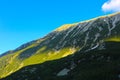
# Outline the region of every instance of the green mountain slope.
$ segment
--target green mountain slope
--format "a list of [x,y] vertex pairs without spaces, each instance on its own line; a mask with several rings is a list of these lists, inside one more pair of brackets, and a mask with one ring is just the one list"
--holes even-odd
[[[107,42],[103,43],[105,44],[104,48],[106,49],[100,50],[98,49],[89,51],[87,52],[79,52],[81,51],[76,52],[74,56],[70,56],[60,59],[52,61],[50,61],[40,64],[28,66],[23,68],[7,77],[1,80],[35,80],[120,80],[120,68],[119,70],[120,64],[119,66],[120,62],[120,42],[119,42],[109,41],[111,42]],[[64,72],[63,75],[58,75],[63,69],[68,69],[67,75],[64,75]],[[112,48],[111,46],[112,44]]]
[[[92,51],[96,50],[98,51],[94,52],[96,56],[97,53],[100,54],[99,52],[103,53],[107,53],[108,49],[104,51],[104,43],[110,41],[119,42],[120,40],[120,13],[116,13],[114,14],[105,16],[78,23],[72,24],[68,24],[64,25],[50,33],[44,37],[40,39],[35,40],[28,43],[24,44],[15,50],[9,51],[0,56],[0,78],[3,78],[7,76],[11,75],[10,78],[8,76],[8,80],[16,80],[16,78],[21,77],[19,76],[17,77],[18,74],[22,72],[21,76],[24,76],[23,74],[26,74],[26,72],[24,73],[24,68],[22,67],[28,67],[28,68],[33,65],[38,64],[38,66],[43,66],[44,64],[47,66],[40,69],[45,71],[38,72],[38,76],[43,76],[43,78],[45,80],[58,80],[58,78],[50,76],[52,75],[51,73],[49,78],[49,72],[56,74],[58,71],[71,64],[71,60],[69,61],[69,56],[73,61],[73,59],[77,59],[78,56],[82,56],[82,53],[87,54],[85,57],[87,60],[87,55],[91,55],[92,53]],[[68,71],[70,70],[65,68],[59,75],[64,74],[65,74],[66,71]],[[85,65],[87,66],[92,70],[91,66],[94,66],[86,62]],[[22,80],[25,79],[32,80],[27,78],[32,75],[26,75],[28,77],[21,79],[22,77],[18,80]],[[47,74],[48,75],[48,79],[44,78]],[[73,71],[74,74],[71,73],[71,75],[77,74],[77,73]],[[94,60],[97,65],[97,58]],[[81,75],[85,75],[86,73],[80,73]],[[16,75],[16,77],[11,77],[12,75]],[[30,74],[29,70],[28,70],[27,74]],[[66,63],[64,62],[64,58],[67,62]],[[59,67],[59,62],[62,65],[60,66]],[[81,70],[85,71],[83,70],[81,66],[80,69]],[[79,68],[75,68],[78,69],[78,74],[79,72]],[[57,70],[55,72],[55,73],[53,69]],[[15,74],[11,74],[15,72],[17,72]],[[47,67],[51,66],[50,69]],[[77,80],[77,75],[76,76],[74,79],[76,78]],[[75,57],[78,53],[79,55]],[[63,60],[62,64],[61,61],[61,60]],[[50,63],[54,63],[53,65]],[[104,64],[107,66],[105,62]],[[35,75],[37,75],[36,73],[35,71]],[[66,79],[67,80],[68,78],[65,77]],[[82,77],[80,78],[84,80]],[[104,62],[103,60],[101,63],[101,65],[103,61]],[[33,72],[31,73],[34,73],[34,69]],[[23,68],[23,70],[20,69]],[[56,67],[58,66],[59,68]],[[96,74],[97,75],[100,73]]]

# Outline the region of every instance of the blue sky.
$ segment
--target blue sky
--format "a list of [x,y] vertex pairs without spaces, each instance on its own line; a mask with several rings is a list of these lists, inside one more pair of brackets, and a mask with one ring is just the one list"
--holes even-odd
[[2,53],[6,51],[14,49],[27,42],[40,38],[44,36],[61,25],[71,23],[78,22],[92,18],[103,15],[108,14],[108,12],[103,12],[102,8],[101,8],[104,3],[109,0],[0,0],[0,53]]

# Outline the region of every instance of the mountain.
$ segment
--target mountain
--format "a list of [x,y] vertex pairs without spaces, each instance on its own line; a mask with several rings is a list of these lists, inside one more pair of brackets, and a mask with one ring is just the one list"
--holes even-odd
[[25,44],[14,50],[10,51],[7,52],[0,56],[0,76],[1,80],[81,80],[120,80],[120,68],[119,70],[120,64],[120,53],[119,55],[120,49],[120,13],[116,13],[109,15],[103,16],[86,21],[81,22],[79,23],[71,24],[67,24],[62,26],[50,33],[44,37],[30,42]]

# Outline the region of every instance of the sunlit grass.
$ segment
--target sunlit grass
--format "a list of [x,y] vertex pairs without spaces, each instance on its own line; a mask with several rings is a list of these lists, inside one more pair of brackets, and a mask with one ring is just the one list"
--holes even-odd
[[66,24],[56,29],[55,31],[61,31],[66,30],[70,28],[75,26],[76,25],[77,25],[77,23],[75,24]]
[[16,57],[20,55],[18,54],[22,54],[20,53],[28,49],[36,46],[38,44],[33,44],[23,49],[11,54],[9,54],[0,58],[0,78],[7,76],[14,72],[18,70],[25,65],[21,65],[24,64],[20,62],[22,61],[20,60]]
[[[49,61],[59,59],[67,56],[70,55],[74,54],[77,50],[77,48],[71,48],[67,47],[69,48],[64,48],[58,51],[48,50],[43,52],[41,51],[38,52],[40,53],[36,52],[38,53],[34,55],[24,61],[24,64],[25,66],[30,65],[44,63],[42,62]],[[46,47],[41,48],[43,49]]]
[[104,40],[106,41],[111,41],[120,42],[120,37],[118,36],[114,36],[116,37],[111,37]]

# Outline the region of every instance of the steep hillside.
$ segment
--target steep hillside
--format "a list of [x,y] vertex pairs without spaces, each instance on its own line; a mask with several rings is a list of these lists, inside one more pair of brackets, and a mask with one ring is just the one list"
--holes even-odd
[[[20,75],[23,76],[22,74],[27,74],[25,73],[24,72],[24,66],[26,70],[26,66],[30,67],[30,65],[33,65],[38,64],[38,66],[44,65],[45,64],[46,65],[45,70],[46,68],[46,71],[39,73],[41,78],[41,75],[45,77],[44,73],[47,74],[53,70],[55,66],[57,67],[58,63],[57,65],[58,62],[61,63],[63,67],[59,69],[60,68],[55,68],[59,70],[55,70],[58,71],[64,67],[64,59],[68,59],[68,63],[65,64],[65,66],[70,63],[69,62],[69,56],[73,56],[70,59],[76,59],[75,55],[79,54],[79,58],[83,53],[86,54],[91,55],[92,53],[92,51],[97,50],[94,55],[99,54],[97,55],[101,54],[99,52],[103,53],[105,52],[101,52],[104,51],[105,43],[108,42],[112,41],[116,42],[116,43],[120,41],[120,13],[115,13],[115,14],[99,17],[97,18],[82,22],[73,24],[68,24],[64,25],[57,29],[52,32],[46,36],[40,39],[32,41],[21,46],[15,50],[9,51],[4,54],[0,56],[0,78],[6,77],[7,76],[11,74],[13,75],[15,75],[17,76],[7,80],[16,80],[18,74],[22,71],[23,73]],[[82,65],[86,64],[92,72],[92,70],[91,66],[94,66],[86,62]],[[50,61],[50,65],[53,67],[51,69],[47,69],[49,66],[49,62],[47,61]],[[80,67],[80,69],[78,68],[75,69],[78,70],[79,73],[79,70],[85,70]],[[56,63],[52,66],[51,62],[54,63],[54,62]],[[74,74],[70,73],[73,75],[77,73],[73,71]],[[105,51],[106,54],[107,52],[109,48],[106,50]],[[67,69],[65,69],[65,71],[70,71]],[[97,63],[96,58],[94,61]],[[111,50],[115,52],[115,49]],[[84,76],[87,73],[83,73]],[[87,55],[85,57],[87,60]],[[62,64],[61,62],[61,60],[63,60]],[[19,70],[22,68],[23,68],[23,70]],[[13,74],[12,73],[16,72],[17,73]],[[43,78],[43,79],[48,80],[48,79]],[[106,63],[102,63],[105,64],[107,67]],[[31,73],[30,72],[27,72],[29,74]],[[82,77],[80,78],[84,80]],[[18,80],[22,80],[21,78]],[[35,73],[33,72],[35,71],[31,72],[32,73]],[[118,44],[117,48],[119,46]],[[60,72],[59,76],[61,74]],[[109,45],[110,46],[113,44]],[[57,61],[52,61],[55,60]],[[76,77],[77,79],[77,74]],[[26,79],[29,77],[25,78]]]
[[[119,70],[120,64],[120,42],[109,41],[102,44],[104,44],[104,49],[100,50],[99,48],[92,50],[91,50],[87,52],[79,52],[81,51],[76,52],[74,56],[70,56],[60,59],[52,61],[50,61],[40,64],[29,66],[23,68],[7,77],[1,80],[36,80],[120,80],[120,68]],[[111,46],[112,44],[112,48]]]

